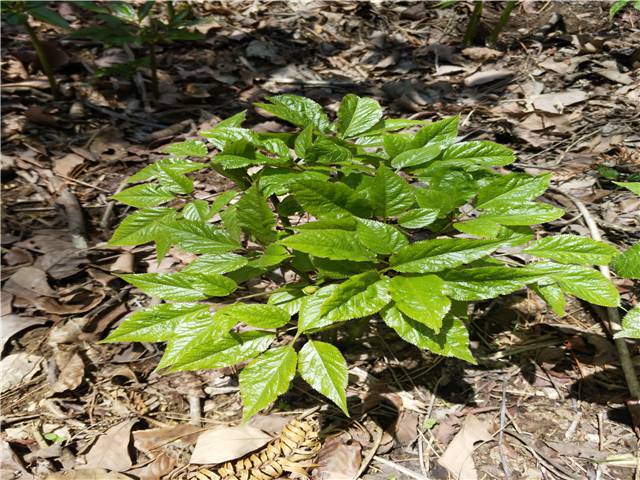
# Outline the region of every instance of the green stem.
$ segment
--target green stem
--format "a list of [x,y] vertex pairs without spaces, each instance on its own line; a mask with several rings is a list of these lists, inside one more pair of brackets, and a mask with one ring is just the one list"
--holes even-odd
[[149,45],[149,56],[151,73],[152,93],[156,101],[159,97],[159,86],[157,72],[157,62],[156,55],[155,42],[151,42]]
[[474,7],[472,14],[467,27],[463,42],[465,46],[471,45],[475,39],[479,25],[481,16],[483,9],[483,1],[476,1]]
[[23,24],[28,34],[33,45],[42,68],[48,79],[52,93],[55,99],[59,99],[59,88],[49,62],[42,45],[35,31],[26,20]]
[[506,25],[512,11],[516,5],[516,0],[509,0],[501,13],[500,17],[498,22],[492,31],[488,40],[489,45],[493,45],[496,43],[499,36],[505,26]]

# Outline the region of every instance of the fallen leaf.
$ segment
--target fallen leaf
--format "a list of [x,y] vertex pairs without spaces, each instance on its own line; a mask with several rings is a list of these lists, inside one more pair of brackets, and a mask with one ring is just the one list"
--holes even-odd
[[2,351],[7,341],[14,335],[35,325],[43,325],[48,320],[45,318],[38,318],[22,316],[14,314],[8,314],[10,315],[5,315],[0,318],[0,351]]
[[35,267],[22,267],[15,272],[9,279],[5,285],[4,290],[17,296],[25,298],[27,300],[32,300],[36,298],[44,296],[53,297],[57,295],[56,291],[51,288],[48,282],[47,275],[43,270]]
[[501,51],[486,47],[469,47],[462,50],[462,54],[467,57],[473,60],[480,61],[493,60],[499,58],[505,54]]
[[477,72],[469,76],[464,79],[464,85],[468,87],[473,87],[496,81],[505,79],[510,77],[514,74],[509,70],[487,70],[485,71]]
[[17,478],[27,480],[35,478],[25,470],[19,458],[11,448],[9,442],[0,439],[0,478],[5,478],[10,479]]
[[132,477],[117,472],[109,471],[105,469],[97,468],[85,468],[81,469],[77,469],[61,473],[56,473],[45,477],[45,480],[131,480]]
[[174,457],[166,453],[163,453],[149,463],[145,463],[143,466],[136,468],[131,468],[126,472],[129,473],[139,480],[155,480],[163,478],[173,470],[177,461]]
[[359,442],[352,440],[347,440],[341,437],[334,437],[326,440],[318,454],[317,462],[318,466],[312,473],[312,480],[355,480],[359,471],[362,461],[362,447]]
[[85,372],[85,365],[80,355],[74,352],[67,361],[63,365],[57,364],[60,371],[57,379],[53,386],[51,387],[53,391],[58,393],[70,390],[75,390],[82,382]]
[[216,464],[221,463],[239,458],[266,445],[273,438],[257,428],[246,425],[242,425],[237,427],[227,427],[211,429],[200,434],[190,460],[189,464]]
[[281,415],[266,415],[256,414],[248,422],[248,424],[263,431],[273,435],[279,434],[283,430],[284,426],[288,424],[290,420],[287,416]]
[[167,445],[175,443],[185,446],[193,444],[197,441],[199,433],[203,431],[204,428],[189,424],[179,424],[179,425],[141,430],[133,432],[134,446],[140,451],[152,457],[162,452],[161,448]]
[[127,420],[111,427],[104,433],[100,435],[95,443],[87,453],[85,457],[87,462],[86,468],[103,468],[115,471],[122,471],[126,470],[132,466],[132,462],[128,452],[131,435],[131,429],[138,420]]
[[488,441],[493,437],[489,431],[490,422],[481,420],[471,414],[465,418],[461,429],[456,435],[438,461],[439,464],[444,467],[452,474],[455,479],[462,480],[476,480],[478,476],[472,456],[474,449],[474,444],[479,441]]
[[39,371],[44,360],[43,356],[29,354],[24,352],[20,352],[6,357],[0,361],[0,370],[3,374],[0,377],[0,393],[8,389],[27,381],[34,377]]
[[563,113],[564,107],[585,101],[588,97],[587,93],[581,90],[575,89],[569,89],[563,92],[547,93],[546,94],[534,95],[529,98],[529,99],[537,111],[538,110],[550,113]]
[[78,167],[84,163],[85,159],[81,156],[74,153],[69,153],[62,157],[53,160],[53,168],[54,172],[58,173],[64,176],[72,176],[72,172]]

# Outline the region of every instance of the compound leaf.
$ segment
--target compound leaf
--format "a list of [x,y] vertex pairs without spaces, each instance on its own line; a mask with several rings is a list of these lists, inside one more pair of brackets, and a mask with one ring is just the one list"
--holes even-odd
[[343,98],[338,112],[336,125],[338,134],[343,138],[350,138],[362,134],[377,124],[382,117],[382,110],[377,101],[372,98],[363,98],[353,94],[348,94]]
[[174,193],[165,187],[152,184],[142,184],[127,188],[116,194],[111,197],[122,203],[138,208],[142,208],[153,207],[169,201],[175,198]]
[[123,274],[119,277],[130,283],[148,295],[170,301],[187,302],[200,300],[214,296],[226,296],[235,290],[236,286],[235,281],[218,274],[203,274],[192,272],[180,272],[171,274],[155,273],[131,274]]
[[266,245],[275,241],[277,234],[275,229],[276,223],[276,217],[255,184],[244,192],[237,204],[237,216],[239,224],[244,231],[254,236],[259,243]]
[[367,316],[375,314],[388,304],[391,299],[388,290],[388,281],[386,277],[381,278],[377,272],[370,271],[354,276],[337,286],[322,304],[320,310],[320,316],[333,323]]
[[260,304],[250,304],[239,303],[223,307],[217,310],[215,314],[215,318],[220,318],[223,323],[228,322],[232,327],[238,323],[243,323],[257,328],[268,329],[281,327],[287,323],[290,319],[288,312],[274,305]]
[[400,311],[409,317],[427,326],[436,333],[440,331],[444,317],[451,307],[451,300],[443,294],[444,286],[443,280],[434,275],[412,277],[402,276],[393,277],[389,285],[389,289],[395,305]]
[[175,143],[168,146],[163,149],[163,152],[178,156],[183,156],[204,157],[208,154],[208,150],[206,146],[202,141],[196,140],[186,140],[186,141]]
[[375,260],[375,254],[362,245],[352,233],[347,231],[334,229],[329,229],[325,230],[305,230],[290,236],[280,241],[281,244],[298,251],[320,257],[336,260],[343,260],[364,261]]
[[110,245],[119,246],[137,246],[155,240],[160,234],[167,223],[173,221],[176,216],[176,212],[173,208],[156,208],[144,209],[137,211],[125,218],[115,231],[109,243]]
[[329,130],[331,125],[327,116],[322,107],[314,101],[308,98],[290,94],[285,94],[265,98],[270,102],[270,104],[260,103],[254,105],[292,124],[301,128],[305,128],[311,125],[315,127],[322,132]]
[[523,253],[527,253],[535,256],[550,259],[562,263],[567,263],[587,265],[607,265],[618,252],[616,248],[605,243],[588,238],[572,235],[555,235],[540,239],[523,250]]

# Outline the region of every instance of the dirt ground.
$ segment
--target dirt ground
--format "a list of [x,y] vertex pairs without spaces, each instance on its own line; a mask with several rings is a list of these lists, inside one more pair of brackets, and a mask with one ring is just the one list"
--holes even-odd
[[[240,422],[241,406],[235,369],[163,375],[154,370],[164,348],[158,344],[98,344],[121,319],[150,300],[114,276],[115,272],[170,271],[181,259],[175,250],[157,267],[151,246],[123,250],[105,246],[107,240],[128,209],[109,200],[127,176],[159,157],[162,145],[191,137],[229,115],[248,108],[249,126],[277,131],[288,127],[256,113],[251,104],[270,94],[288,92],[310,96],[334,113],[341,97],[350,92],[376,97],[389,115],[432,120],[460,113],[464,137],[497,141],[515,150],[519,160],[509,168],[534,174],[552,171],[554,188],[545,199],[568,210],[564,218],[544,225],[546,231],[590,235],[570,196],[586,203],[606,239],[624,248],[640,239],[640,200],[611,181],[640,181],[640,12],[628,8],[609,21],[607,2],[519,2],[497,44],[489,49],[482,41],[501,13],[503,2],[486,3],[476,45],[462,47],[462,37],[472,6],[466,1],[444,9],[427,2],[360,2],[311,0],[304,2],[265,1],[207,2],[193,5],[205,39],[162,45],[158,51],[160,99],[151,98],[148,68],[139,68],[138,82],[114,75],[97,76],[95,71],[127,62],[127,52],[91,41],[67,38],[61,30],[34,22],[46,43],[61,89],[61,99],[54,100],[22,28],[2,25],[2,340],[1,431],[2,478],[175,478],[191,469],[188,459],[201,431]],[[375,320],[361,342],[344,341],[340,347],[350,365],[349,403],[353,417],[347,419],[301,382],[254,424],[277,433],[285,415],[321,403],[324,445],[312,478],[419,479],[638,479],[638,440],[624,402],[628,394],[603,313],[578,300],[569,304],[567,317],[557,318],[534,294],[524,292],[475,305],[470,327],[477,366],[435,356],[402,343]],[[76,28],[86,17],[69,3],[58,2],[53,6]],[[199,190],[214,193],[228,186],[226,179],[195,176]],[[626,307],[638,301],[638,284],[616,281]],[[640,345],[634,343],[631,351],[640,367]]]

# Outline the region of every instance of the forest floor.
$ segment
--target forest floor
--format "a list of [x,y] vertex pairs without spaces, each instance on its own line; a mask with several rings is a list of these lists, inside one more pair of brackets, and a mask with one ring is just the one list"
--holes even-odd
[[[610,22],[607,3],[519,2],[496,47],[460,45],[471,8],[463,2],[442,10],[426,2],[358,2],[313,0],[308,2],[207,2],[195,6],[206,40],[177,42],[159,48],[160,99],[151,99],[148,70],[141,68],[145,89],[121,77],[95,75],[95,70],[127,62],[125,50],[68,38],[48,25],[38,25],[56,69],[63,97],[55,101],[38,67],[26,33],[17,27],[2,27],[2,283],[1,478],[159,478],[185,469],[200,431],[240,422],[241,406],[235,369],[162,375],[154,371],[162,344],[97,344],[128,313],[150,301],[114,276],[114,272],[169,271],[180,262],[180,252],[173,250],[158,267],[150,246],[125,250],[107,247],[106,242],[128,209],[109,200],[127,176],[159,157],[162,145],[190,137],[234,113],[247,108],[249,125],[273,131],[287,127],[257,114],[251,104],[270,94],[288,92],[311,97],[333,112],[342,96],[350,92],[377,97],[389,116],[434,119],[461,113],[462,135],[496,141],[515,149],[519,160],[508,168],[533,174],[553,172],[553,189],[545,199],[568,210],[565,218],[543,225],[546,231],[590,235],[570,196],[585,202],[606,239],[622,248],[640,240],[640,200],[611,180],[640,180],[640,63],[631,58],[640,43],[640,14],[629,7]],[[329,406],[323,407],[323,426],[331,432],[312,477],[316,479],[390,479],[502,478],[521,479],[637,479],[638,440],[624,402],[628,395],[611,338],[600,312],[577,300],[569,303],[567,317],[559,319],[532,293],[521,293],[476,305],[470,326],[476,366],[418,351],[376,330],[359,343],[341,346],[350,367],[351,420]],[[255,424],[276,433],[285,414],[322,402],[300,383]],[[499,16],[501,3],[487,3],[478,40]],[[631,281],[616,281],[626,306],[638,301],[637,288]],[[83,17],[69,3],[59,2],[54,7],[76,27]],[[198,178],[200,187],[212,193],[226,187],[224,178]],[[638,365],[640,348],[630,345]]]

